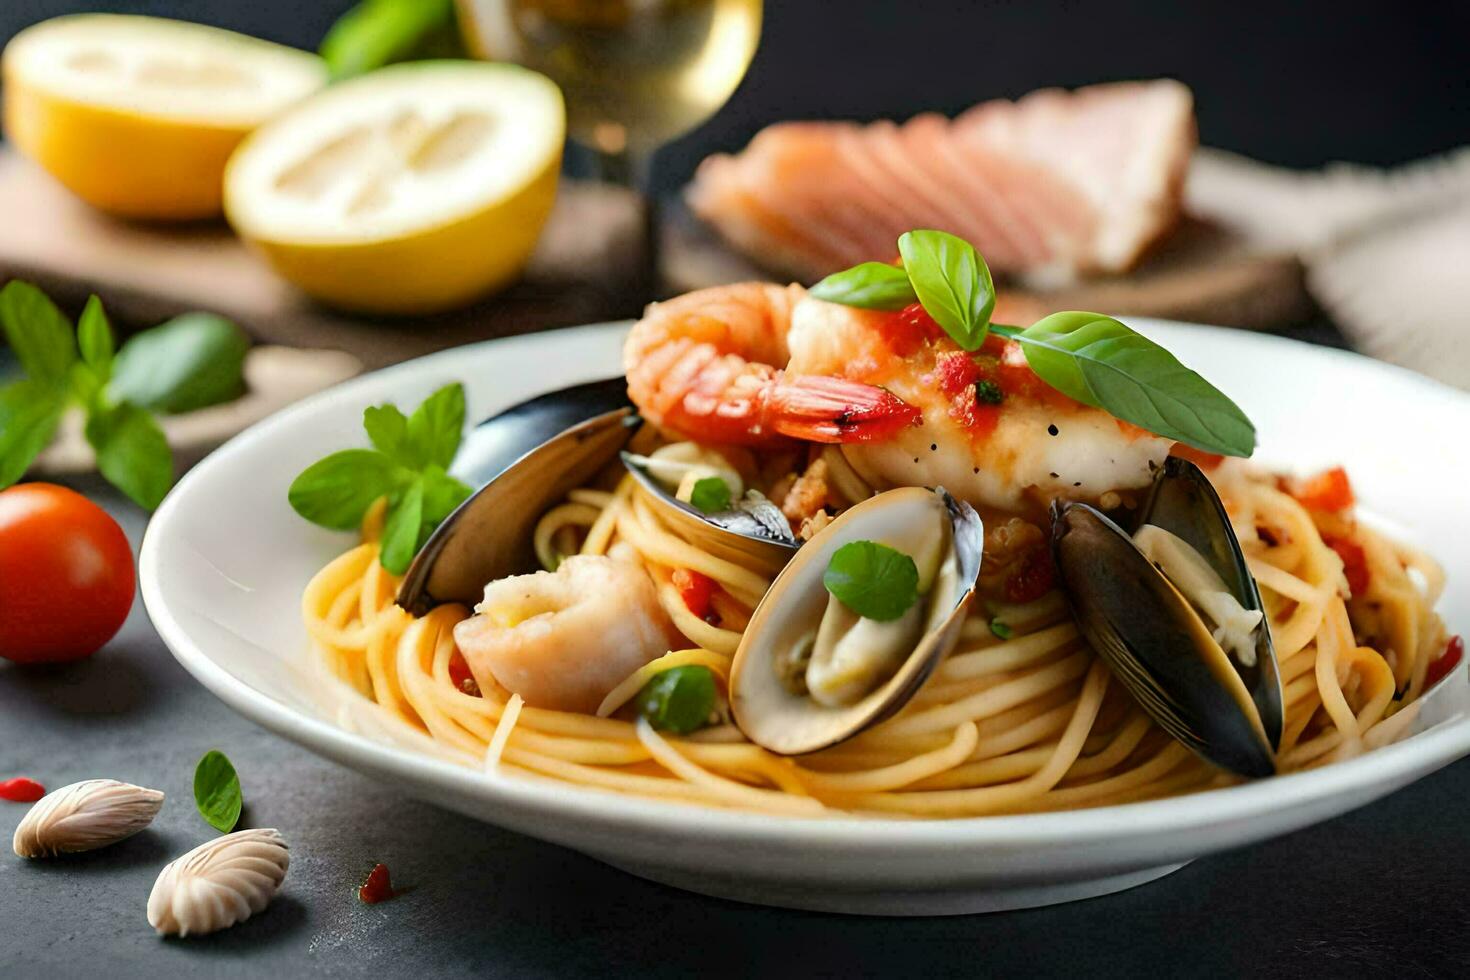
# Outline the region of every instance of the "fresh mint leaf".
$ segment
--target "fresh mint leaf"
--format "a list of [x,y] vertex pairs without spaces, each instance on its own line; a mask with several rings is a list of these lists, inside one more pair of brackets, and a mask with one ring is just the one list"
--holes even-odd
[[408,418],[392,403],[365,408],[363,423],[372,445],[382,453],[407,466],[415,466],[419,463],[408,450]]
[[466,412],[464,390],[460,383],[452,383],[434,392],[410,415],[407,427],[408,439],[421,465],[436,465],[446,469],[451,465],[462,439]]
[[699,511],[708,514],[729,510],[731,502],[731,490],[726,481],[716,475],[698,480],[691,489],[690,504]]
[[88,419],[84,434],[95,451],[98,470],[102,476],[140,506],[149,511],[157,508],[173,484],[173,465],[172,454],[164,434],[152,416],[142,408],[128,402],[95,412]]
[[78,358],[72,323],[40,289],[27,282],[12,279],[0,292],[0,327],[26,373],[33,381],[60,387],[68,382],[71,366]]
[[105,384],[110,376],[115,350],[113,333],[100,299],[92,294],[83,310],[78,325],[78,341],[83,363],[93,372],[94,376],[101,384]]
[[196,807],[207,823],[222,833],[230,833],[238,823],[243,805],[243,796],[238,775],[231,761],[219,750],[210,750],[197,763],[193,784]]
[[451,39],[456,33],[453,0],[365,0],[349,10],[330,28],[321,45],[320,52],[335,79],[347,78],[422,54],[456,55]]
[[881,543],[861,539],[845,544],[834,553],[822,580],[828,591],[859,616],[878,621],[891,621],[899,618],[917,601],[919,576],[915,562],[909,555]]
[[421,478],[415,480],[389,510],[383,533],[380,561],[384,568],[397,576],[406,572],[420,546],[424,533],[424,482]]
[[245,334],[229,320],[209,313],[186,313],[129,339],[117,354],[108,393],[112,401],[128,401],[154,411],[176,415],[235,400],[244,392],[243,363],[250,344]]
[[898,243],[905,270],[919,301],[930,315],[963,350],[976,351],[984,341],[995,302],[995,292],[989,268],[973,246],[954,235],[935,230],[913,230],[901,236]]
[[66,404],[66,397],[61,389],[32,380],[22,380],[0,388],[0,490],[19,481],[34,460],[52,440]]
[[1030,367],[1042,380],[1075,400],[1100,409],[1162,437],[1176,440],[1204,451],[1247,458],[1255,451],[1255,428],[1249,419],[1232,400],[1176,359],[1170,352],[1113,318],[1094,313],[1069,311],[1050,315],[1022,331],[1007,327],[998,331],[1019,340]]
[[902,267],[878,262],[867,262],[826,277],[811,288],[808,293],[815,298],[847,306],[886,311],[896,311],[919,301],[908,274]]
[[686,734],[708,725],[717,702],[717,691],[713,675],[709,668],[699,665],[687,665],[662,671],[646,683],[635,698],[636,710],[656,729]]
[[403,486],[410,474],[383,453],[368,449],[350,449],[331,454],[306,469],[293,482],[288,491],[288,500],[295,511],[311,523],[338,530],[351,530],[359,526],[369,506],[381,497],[393,494]]

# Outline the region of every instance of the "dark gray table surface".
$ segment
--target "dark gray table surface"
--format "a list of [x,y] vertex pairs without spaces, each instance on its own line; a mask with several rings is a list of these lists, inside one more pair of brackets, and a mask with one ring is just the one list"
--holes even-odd
[[[138,604],[119,638],[89,661],[61,668],[22,670],[0,661],[0,775],[27,774],[55,787],[86,777],[114,777],[163,789],[169,798],[153,829],[114,848],[62,862],[24,862],[0,848],[0,977],[309,976],[455,977],[768,975],[1084,975],[1465,976],[1470,955],[1469,760],[1353,814],[1259,846],[1203,859],[1156,883],[1114,896],[1040,910],[950,919],[865,919],[757,908],[692,895],[630,877],[572,852],[478,823],[411,799],[397,790],[326,762],[240,718],[192,680],[171,658]],[[248,805],[241,826],[278,826],[292,843],[292,867],[282,893],[264,914],[226,933],[183,941],[158,939],[145,921],[146,896],[161,865],[214,834],[193,811],[191,780],[195,760],[210,747],[227,750],[240,771]],[[354,888],[377,861],[387,863],[406,895],[376,907],[359,903]],[[136,546],[146,517],[95,481],[76,484],[120,518]],[[0,842],[6,842],[26,808],[0,801]],[[1320,342],[1338,339],[1320,324],[1301,333]]]

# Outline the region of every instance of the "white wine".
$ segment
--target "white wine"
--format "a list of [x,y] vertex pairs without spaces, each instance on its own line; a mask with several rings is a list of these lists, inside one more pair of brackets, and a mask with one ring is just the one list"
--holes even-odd
[[565,91],[570,135],[607,156],[646,156],[663,143],[705,121],[725,103],[745,73],[760,39],[762,0],[461,0],[462,22],[470,45],[480,57],[519,63],[550,76]]

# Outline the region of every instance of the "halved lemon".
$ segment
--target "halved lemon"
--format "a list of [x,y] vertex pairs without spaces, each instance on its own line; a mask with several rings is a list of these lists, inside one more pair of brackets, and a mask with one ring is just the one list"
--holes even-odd
[[124,216],[154,219],[193,219],[217,215],[221,208],[223,167],[243,136],[282,109],[327,83],[327,71],[321,59],[305,52],[207,26],[150,17],[100,14],[59,17],[23,30],[6,46],[2,60],[5,128],[12,141],[74,193],[99,209]]
[[518,275],[531,253],[554,201],[565,131],[561,91],[545,77],[514,65],[442,60],[399,65],[341,83],[297,105],[248,137],[226,170],[226,214],[237,233],[263,251],[280,273],[311,295],[343,308],[374,313],[423,313],[455,307],[504,285]]

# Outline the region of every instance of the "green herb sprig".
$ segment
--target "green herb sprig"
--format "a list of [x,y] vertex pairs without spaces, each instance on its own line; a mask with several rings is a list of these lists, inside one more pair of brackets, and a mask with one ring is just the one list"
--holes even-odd
[[880,621],[898,620],[917,601],[919,578],[916,564],[909,555],[881,543],[859,539],[843,545],[834,552],[824,573],[823,582],[828,591],[851,610],[864,618]]
[[[1043,381],[1072,398],[1155,433],[1205,451],[1248,458],[1255,449],[1255,427],[1235,403],[1198,374],[1181,364],[1169,351],[1115,319],[1100,314],[1072,311],[1053,314],[1024,329],[990,322],[996,295],[988,267],[973,246],[951,234],[929,230],[905,232],[898,242],[902,267],[871,262],[831,275],[814,286],[810,294],[826,301],[869,309],[898,310],[917,302],[965,352],[978,351],[991,331],[1019,343],[1030,367]],[[986,403],[999,403],[998,393],[987,392]]]
[[696,481],[691,489],[690,505],[705,514],[717,513],[729,509],[731,505],[731,489],[725,480],[717,476],[709,476]]
[[210,750],[200,760],[196,767],[193,784],[196,807],[204,820],[222,833],[230,833],[238,823],[243,805],[243,796],[238,775],[231,761],[219,750]]
[[645,684],[634,700],[636,710],[656,729],[682,734],[687,734],[705,726],[709,723],[717,701],[717,691],[713,675],[709,668],[698,665],[687,665],[662,671]]
[[156,508],[173,484],[173,455],[153,413],[181,413],[232,400],[243,394],[243,360],[250,344],[239,328],[223,318],[201,313],[186,314],[133,337],[118,351],[104,307],[96,295],[89,299],[76,326],[35,285],[15,279],[0,289],[0,326],[25,375],[0,389],[0,490],[20,480],[35,459],[54,438],[63,415],[70,408],[79,408],[85,415],[84,435],[95,453],[101,475],[144,509]]
[[340,17],[329,29],[320,46],[320,52],[335,79],[348,78],[397,62],[427,57],[463,57],[465,53],[458,34],[454,0],[363,0]]
[[470,495],[470,487],[447,473],[463,437],[465,402],[463,386],[455,382],[434,392],[408,417],[391,403],[367,408],[362,422],[373,448],[346,449],[327,456],[302,472],[287,491],[290,505],[308,521],[338,531],[358,528],[370,506],[380,498],[388,498],[380,559],[385,570],[402,575],[434,529]]

